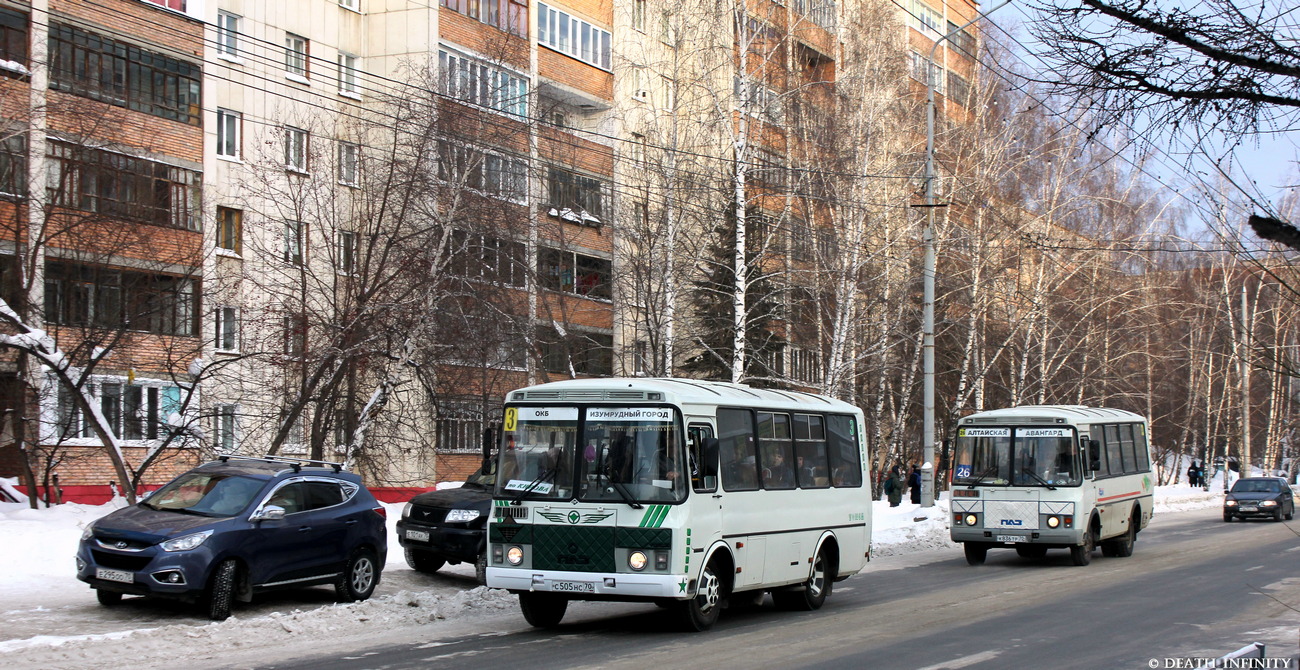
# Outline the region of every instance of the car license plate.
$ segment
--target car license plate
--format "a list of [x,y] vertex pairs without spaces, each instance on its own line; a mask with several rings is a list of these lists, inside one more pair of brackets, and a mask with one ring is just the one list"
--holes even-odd
[[1021,535],[997,535],[995,538],[997,542],[1012,543],[1022,542],[1026,541],[1026,537]]
[[589,582],[555,581],[551,583],[551,590],[555,592],[586,593],[596,594],[595,582]]
[[417,530],[406,530],[405,535],[406,539],[414,541],[427,542],[430,538],[429,532]]
[[111,581],[130,584],[134,582],[134,577],[133,573],[125,571],[100,568],[96,568],[96,578],[107,581]]
[[1254,512],[1258,510],[1257,506],[1251,505],[1240,505],[1240,510],[1244,512]]

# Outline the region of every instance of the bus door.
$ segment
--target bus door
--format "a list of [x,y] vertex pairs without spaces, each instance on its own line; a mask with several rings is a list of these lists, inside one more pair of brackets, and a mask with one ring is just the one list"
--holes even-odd
[[701,417],[688,417],[687,445],[692,495],[688,503],[689,515],[686,527],[691,531],[690,537],[692,562],[690,566],[692,570],[698,568],[696,561],[703,560],[705,550],[715,541],[721,537],[722,519],[722,502],[719,482],[717,441],[712,419]]

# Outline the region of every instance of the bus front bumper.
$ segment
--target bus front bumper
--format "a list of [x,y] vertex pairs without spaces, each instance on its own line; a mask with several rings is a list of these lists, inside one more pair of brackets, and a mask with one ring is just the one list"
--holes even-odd
[[523,568],[487,567],[487,587],[506,589],[513,592],[537,591],[568,595],[576,599],[630,599],[683,598],[688,596],[689,579],[684,575],[623,573],[600,573],[546,570],[542,571]]
[[951,530],[951,537],[954,542],[978,542],[1009,546],[1025,543],[1063,547],[1081,544],[1083,540],[1082,528],[1018,530],[993,530],[976,527],[960,527],[954,526]]

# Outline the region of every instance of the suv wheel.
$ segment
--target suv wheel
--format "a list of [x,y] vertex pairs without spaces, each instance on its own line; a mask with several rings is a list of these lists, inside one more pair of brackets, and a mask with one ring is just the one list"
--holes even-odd
[[358,549],[352,555],[335,585],[336,591],[336,601],[341,602],[351,602],[368,599],[372,594],[377,586],[380,578],[380,571],[373,553],[366,549]]
[[111,591],[100,589],[96,589],[96,596],[99,603],[106,607],[111,607],[117,605],[122,601],[123,595],[121,592]]
[[432,574],[436,572],[444,566],[445,562],[443,559],[435,557],[425,552],[412,549],[408,547],[404,552],[406,561],[411,568],[419,572]]
[[232,559],[228,559],[220,564],[214,572],[207,596],[207,614],[212,621],[222,621],[230,617],[234,596],[234,591],[237,572],[237,563]]

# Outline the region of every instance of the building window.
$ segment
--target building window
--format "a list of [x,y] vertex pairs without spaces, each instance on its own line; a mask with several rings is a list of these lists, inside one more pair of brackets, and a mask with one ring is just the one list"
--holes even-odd
[[549,168],[548,189],[549,203],[551,207],[549,213],[560,218],[585,225],[600,225],[604,216],[604,186],[600,180],[556,167]]
[[45,318],[50,323],[59,325],[139,331],[168,335],[194,336],[195,281],[191,278],[126,271],[102,267],[49,261],[46,265],[45,290]]
[[[305,438],[305,433],[303,426],[302,416],[301,415],[296,419],[289,423],[288,430],[284,441],[282,445],[281,452],[288,454],[299,454],[307,452],[307,444]],[[289,411],[286,409],[281,412],[282,421],[288,421]]]
[[834,0],[794,0],[793,5],[794,11],[805,16],[814,23],[828,30],[833,30],[836,24],[836,4]]
[[287,74],[305,79],[309,78],[309,39],[290,33],[286,33],[285,44],[286,53],[285,58],[285,66]]
[[200,66],[66,25],[55,23],[50,26],[49,39],[51,51],[51,88],[156,116],[197,126],[201,125]]
[[242,115],[238,112],[221,109],[217,109],[217,156],[238,159],[241,154],[240,132],[242,121]]
[[242,210],[223,207],[217,207],[217,225],[216,242],[217,248],[233,252],[237,254],[242,253]]
[[446,49],[439,49],[440,83],[443,93],[458,100],[503,113],[526,117],[528,113],[527,99],[528,95],[527,79],[522,76]]
[[338,144],[338,179],[340,183],[354,187],[358,183],[360,148],[358,144],[341,140]]
[[453,276],[519,287],[525,286],[526,256],[524,243],[454,229],[448,251],[448,270]]
[[300,221],[286,220],[284,228],[284,235],[283,258],[284,262],[301,266],[303,259],[304,223]]
[[611,36],[610,32],[560,10],[538,2],[539,42],[543,45],[597,67],[607,70],[611,70]]
[[539,282],[542,288],[604,300],[611,299],[611,260],[580,254],[573,252],[541,247],[538,251],[538,264]]
[[646,28],[647,5],[646,0],[634,0],[632,8],[632,25],[633,29],[644,32]]
[[[128,378],[115,376],[94,376],[85,388],[90,392],[93,403],[104,418],[108,428],[119,439],[134,441],[159,439],[168,433],[168,417],[181,411],[181,399],[188,390],[177,386],[159,383],[132,383]],[[52,411],[55,420],[48,427],[53,429],[46,439],[60,442],[72,439],[87,438],[98,442],[92,422],[79,408],[70,389],[51,379],[59,387]]]
[[186,11],[186,0],[143,0],[146,2],[182,12]]
[[359,94],[357,71],[358,60],[356,56],[341,52],[338,56],[338,70],[339,92],[344,94],[357,95]]
[[338,251],[337,262],[339,274],[351,275],[356,274],[359,249],[359,237],[357,233],[352,231],[338,231]]
[[[28,59],[28,18],[26,14],[4,7],[0,7],[0,60],[6,63],[0,63],[0,69],[9,74],[28,74],[26,66]],[[12,67],[15,63],[19,67]]]
[[127,155],[51,140],[46,153],[52,167],[46,194],[55,206],[100,214],[104,217],[196,231],[201,230],[199,207],[201,187],[201,174],[190,170]]
[[741,111],[751,116],[762,119],[774,124],[782,124],[785,120],[784,110],[780,93],[759,82],[747,77],[735,76],[734,81],[734,93]]
[[214,433],[213,445],[218,453],[233,453],[237,447],[236,431],[237,427],[237,406],[232,404],[219,404],[214,407]]
[[977,56],[976,49],[976,40],[973,34],[967,29],[958,30],[959,26],[950,21],[947,24],[948,34],[950,34],[949,42],[956,51],[969,58],[974,58]]
[[941,27],[944,23],[942,16],[938,11],[932,9],[921,0],[912,0],[913,27],[917,30],[931,39],[937,39],[943,35]]
[[28,164],[26,135],[19,133],[0,139],[0,197],[19,198],[25,198],[27,193],[27,168]]
[[455,453],[476,454],[481,452],[484,430],[489,428],[499,430],[501,426],[500,411],[494,408],[487,409],[489,413],[486,423],[480,400],[469,398],[463,399],[441,400],[436,407],[437,415],[435,420],[434,445],[436,450],[443,453]]
[[305,354],[308,328],[306,317],[302,315],[284,316],[282,323],[284,338],[284,355],[294,358],[300,358]]
[[222,306],[217,309],[215,315],[215,335],[214,346],[217,350],[226,351],[239,351],[239,327],[238,308],[231,306]]
[[309,131],[289,126],[284,127],[284,141],[285,163],[286,169],[307,173],[308,165]]
[[239,58],[239,39],[241,16],[223,11],[219,11],[217,21],[217,45],[218,53],[233,58]]
[[440,0],[440,6],[470,17],[520,37],[527,37],[528,17],[528,5],[526,0]]
[[564,334],[560,336],[554,327],[543,327],[538,329],[537,340],[543,368],[548,371],[564,374],[572,373],[599,376],[612,374],[613,335],[589,332],[576,332],[571,329],[564,329]]
[[348,9],[356,11],[360,11],[360,0],[339,0],[339,6]]
[[947,78],[948,86],[947,98],[956,103],[963,106],[968,106],[971,91],[969,81],[963,77],[949,70]]
[[525,202],[527,190],[527,161],[516,157],[484,152],[480,150],[448,141],[440,141],[438,148],[438,176],[440,180],[456,187],[464,188],[487,195],[503,198],[521,204]]

